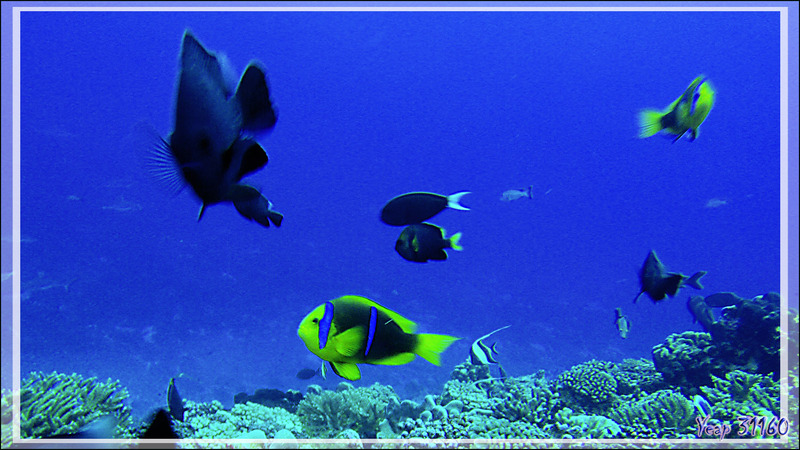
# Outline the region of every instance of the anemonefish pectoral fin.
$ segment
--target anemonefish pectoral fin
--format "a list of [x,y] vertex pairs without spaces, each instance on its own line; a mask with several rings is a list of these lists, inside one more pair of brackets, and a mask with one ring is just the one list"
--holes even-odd
[[339,375],[341,377],[351,381],[355,381],[360,379],[361,375],[360,370],[357,365],[352,363],[334,362],[330,362],[331,367],[335,374]]
[[368,364],[381,365],[401,365],[406,364],[412,361],[416,358],[416,354],[405,352],[407,353],[402,353],[378,360],[370,360]]
[[461,339],[461,338],[446,335],[430,334],[417,334],[417,344],[414,350],[415,353],[435,365],[440,366],[440,354],[453,343]]
[[364,344],[366,336],[364,328],[359,326],[360,327],[354,327],[344,331],[335,337],[335,348],[338,353],[344,356],[349,357],[356,355],[360,349]]

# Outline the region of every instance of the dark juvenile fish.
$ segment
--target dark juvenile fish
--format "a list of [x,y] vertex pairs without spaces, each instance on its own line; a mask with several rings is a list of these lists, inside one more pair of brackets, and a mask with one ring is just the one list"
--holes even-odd
[[167,396],[169,411],[170,415],[174,418],[179,421],[184,421],[184,411],[183,400],[178,392],[174,382],[174,378],[171,378],[168,388]]
[[381,220],[388,225],[401,226],[421,223],[431,218],[440,212],[447,208],[462,210],[469,210],[469,208],[462,206],[459,202],[462,197],[470,192],[466,191],[462,191],[446,196],[434,193],[422,192],[414,192],[401,195],[393,198],[384,206],[381,212]]
[[707,304],[702,296],[693,296],[687,301],[687,306],[694,319],[694,322],[700,322],[705,332],[710,332],[713,324],[716,323],[713,313],[708,304]]
[[667,296],[674,297],[679,289],[684,285],[688,285],[699,290],[704,289],[698,280],[708,272],[700,271],[689,277],[679,273],[667,272],[665,268],[658,258],[654,250],[651,250],[640,270],[639,277],[641,289],[634,299],[634,304],[643,293],[647,293],[654,302],[663,299]]
[[433,260],[438,260],[442,261],[447,259],[446,247],[459,251],[463,248],[458,244],[462,233],[457,233],[447,239],[445,236],[445,230],[435,225],[427,223],[413,224],[403,229],[396,243],[395,249],[404,259],[414,262],[423,263]]
[[709,296],[705,297],[705,303],[710,307],[720,307],[737,306],[741,304],[744,300],[743,298],[739,297],[735,294],[730,292],[724,292],[720,293],[716,293]]
[[254,187],[239,183],[243,177],[262,168],[269,161],[266,153],[259,143],[244,133],[270,130],[275,126],[277,116],[272,106],[264,72],[256,62],[251,62],[245,70],[235,90],[232,94],[223,77],[219,61],[200,44],[190,31],[186,30],[182,39],[181,63],[175,112],[175,126],[168,142],[162,139],[155,151],[154,160],[159,162],[158,176],[178,185],[188,183],[202,203],[197,220],[201,219],[208,205],[231,201],[241,215],[269,228],[270,222],[279,227],[283,216],[273,210],[270,202]]

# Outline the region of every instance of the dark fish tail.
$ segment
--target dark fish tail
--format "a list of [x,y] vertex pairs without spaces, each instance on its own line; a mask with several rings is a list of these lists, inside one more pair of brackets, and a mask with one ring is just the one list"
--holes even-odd
[[706,271],[699,271],[690,277],[685,283],[685,284],[690,286],[698,290],[701,290],[705,287],[701,284],[699,280],[708,272]]

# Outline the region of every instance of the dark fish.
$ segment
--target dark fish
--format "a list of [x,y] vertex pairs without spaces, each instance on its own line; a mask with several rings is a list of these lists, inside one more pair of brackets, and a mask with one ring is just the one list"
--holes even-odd
[[615,308],[615,323],[617,327],[618,331],[620,335],[623,339],[627,338],[628,333],[630,329],[630,323],[626,316],[622,314],[621,308]]
[[650,298],[654,301],[662,300],[667,296],[674,297],[679,289],[684,285],[688,285],[699,290],[704,288],[698,280],[708,272],[702,271],[698,272],[688,278],[684,275],[680,273],[666,272],[665,268],[656,255],[655,251],[651,250],[646,259],[639,273],[639,277],[641,289],[634,299],[634,304],[643,293],[647,293]]
[[158,176],[180,185],[187,182],[202,202],[198,220],[202,217],[207,206],[223,202],[232,202],[241,215],[269,228],[270,222],[279,227],[283,216],[272,209],[272,204],[254,187],[239,183],[243,177],[262,168],[268,161],[267,154],[258,142],[245,133],[269,130],[274,127],[277,117],[272,106],[264,72],[257,62],[251,62],[245,70],[234,93],[226,84],[217,57],[209,53],[187,29],[182,39],[181,66],[175,111],[175,127],[168,142],[162,139],[155,150],[154,161],[159,161]]
[[475,340],[471,346],[470,351],[470,362],[475,365],[498,364],[498,361],[493,357],[498,353],[495,347],[496,343],[489,347],[482,341],[493,334],[511,326],[509,325],[497,329]]
[[401,195],[393,198],[384,206],[381,212],[381,220],[388,225],[399,226],[422,223],[447,208],[462,210],[468,210],[470,209],[459,204],[460,199],[465,195],[471,193],[467,191],[462,191],[446,196],[434,193],[422,192],[414,192]]
[[172,421],[168,412],[164,408],[159,408],[154,415],[150,424],[140,437],[140,439],[178,439],[179,437],[172,425]]
[[461,236],[460,232],[448,238],[445,237],[445,230],[435,225],[427,223],[408,225],[401,233],[396,243],[395,249],[403,258],[409,261],[423,263],[433,260],[447,260],[446,248],[452,248],[460,252],[462,248],[458,243]]
[[182,398],[178,392],[174,382],[174,378],[171,378],[168,388],[167,397],[169,412],[173,418],[177,420],[182,422],[184,419],[184,409],[183,402]]
[[305,368],[300,370],[296,375],[297,378],[303,380],[307,380],[312,378],[318,374],[325,380],[327,375],[327,371],[324,360],[320,366],[317,370]]
[[693,296],[687,301],[687,306],[694,319],[694,322],[700,322],[705,332],[711,332],[712,326],[716,321],[710,308],[707,304],[702,296]]
[[730,292],[724,292],[720,293],[716,293],[709,296],[705,297],[705,303],[710,307],[720,307],[737,306],[741,304],[744,300],[743,298],[739,297],[735,294]]

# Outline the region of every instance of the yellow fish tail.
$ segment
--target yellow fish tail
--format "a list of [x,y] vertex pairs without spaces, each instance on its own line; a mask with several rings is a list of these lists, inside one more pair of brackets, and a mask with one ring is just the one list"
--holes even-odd
[[642,110],[639,114],[640,138],[645,138],[650,137],[662,130],[661,119],[664,114],[663,112],[654,110]]
[[440,354],[445,350],[453,343],[462,338],[453,337],[453,336],[433,334],[417,334],[417,345],[414,351],[415,353],[436,366],[440,366]]
[[450,246],[453,249],[457,251],[462,251],[463,247],[459,244],[459,241],[463,233],[459,232],[449,238]]

